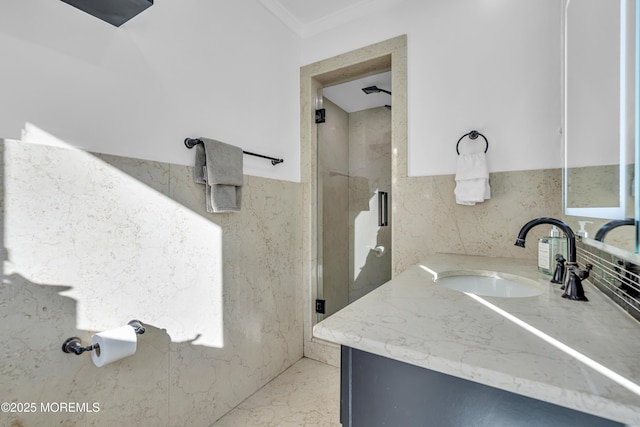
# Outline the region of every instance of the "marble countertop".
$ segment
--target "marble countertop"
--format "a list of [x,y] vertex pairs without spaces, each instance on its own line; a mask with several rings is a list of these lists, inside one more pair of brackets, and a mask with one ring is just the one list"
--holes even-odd
[[[460,255],[436,254],[407,270],[382,286],[316,325],[314,329],[314,337],[505,390],[628,424],[640,426],[640,324],[611,301],[587,281],[583,282],[588,302],[580,302],[564,299],[558,285],[549,284],[550,277],[537,272],[535,261],[529,260]],[[544,290],[540,296],[518,298],[481,297],[449,289],[433,281],[439,273],[466,271],[494,271],[530,279]]]

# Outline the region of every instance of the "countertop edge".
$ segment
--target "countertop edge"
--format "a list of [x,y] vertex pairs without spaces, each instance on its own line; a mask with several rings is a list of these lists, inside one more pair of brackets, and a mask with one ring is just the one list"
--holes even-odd
[[[640,425],[640,403],[635,406],[593,393],[588,393],[578,390],[567,389],[553,383],[518,377],[510,373],[484,367],[476,366],[462,361],[431,354],[410,348],[405,345],[381,341],[372,336],[356,333],[352,327],[346,332],[331,326],[331,322],[321,322],[314,327],[314,336],[329,342],[347,346],[360,350],[457,377],[572,409],[617,421],[634,425]],[[346,314],[348,321],[358,323],[358,317],[353,315],[355,309],[351,308]],[[383,286],[390,287],[401,274]],[[421,267],[417,265],[406,271]],[[456,256],[455,261],[459,261],[461,256]],[[371,322],[371,317],[367,317],[367,321]]]

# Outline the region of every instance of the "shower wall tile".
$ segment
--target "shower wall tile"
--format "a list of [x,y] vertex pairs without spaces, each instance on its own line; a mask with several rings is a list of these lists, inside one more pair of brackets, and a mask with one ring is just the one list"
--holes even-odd
[[[349,291],[349,302],[353,302],[376,288],[391,278],[391,226],[379,226],[378,217],[378,191],[388,192],[388,218],[391,225],[393,215],[391,207],[393,203],[391,172],[391,111],[384,107],[378,107],[351,113],[349,117],[349,184],[350,188],[349,219],[349,248],[350,252]],[[380,257],[371,250],[379,246],[385,247],[385,251]]]
[[[3,342],[14,344],[3,348],[1,357],[2,400],[20,402],[97,402],[100,412],[1,414],[9,425],[117,425],[124,417],[135,425],[209,425],[302,357],[301,251],[290,249],[301,247],[301,190],[299,184],[245,176],[242,212],[226,214],[206,214],[204,207],[204,187],[193,183],[191,167],[103,155],[94,155],[77,150],[5,141],[3,148],[2,177],[3,241],[5,250],[4,283],[0,291],[0,316]],[[64,339],[78,335],[87,344],[94,332],[118,326],[138,317],[148,328],[139,338],[137,354],[101,368],[94,367],[89,354],[77,356],[60,351]]]

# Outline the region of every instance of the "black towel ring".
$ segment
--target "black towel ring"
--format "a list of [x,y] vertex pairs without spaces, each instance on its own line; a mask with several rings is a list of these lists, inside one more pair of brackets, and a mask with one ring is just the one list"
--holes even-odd
[[458,141],[456,147],[456,151],[458,155],[460,155],[459,148],[458,148],[460,143],[464,138],[468,136],[470,139],[474,140],[478,138],[478,136],[481,136],[485,141],[486,146],[484,152],[485,154],[488,150],[488,141],[486,137],[482,134],[475,130],[472,130],[472,131],[462,136]]

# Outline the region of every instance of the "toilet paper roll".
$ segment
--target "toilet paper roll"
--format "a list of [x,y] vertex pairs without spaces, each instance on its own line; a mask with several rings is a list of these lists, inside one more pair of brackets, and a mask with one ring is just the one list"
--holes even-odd
[[128,325],[125,325],[120,327],[95,334],[90,341],[92,345],[98,345],[98,348],[94,349],[92,353],[92,358],[93,362],[98,368],[108,364],[132,355],[136,352],[137,344],[137,336],[134,328]]

